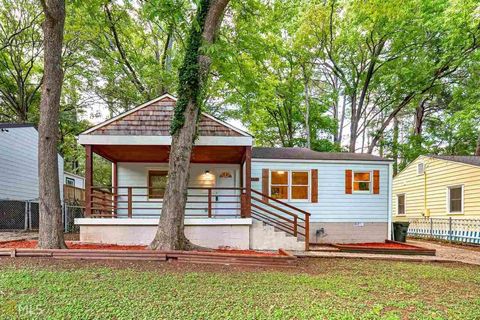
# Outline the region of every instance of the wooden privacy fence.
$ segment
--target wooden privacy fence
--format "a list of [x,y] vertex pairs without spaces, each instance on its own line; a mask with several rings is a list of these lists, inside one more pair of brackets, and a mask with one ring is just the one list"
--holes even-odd
[[450,217],[448,218],[427,218],[409,219],[410,224],[408,231],[408,235],[418,237],[438,239],[459,242],[478,244],[480,244],[480,219],[458,219]]
[[64,185],[63,187],[63,191],[64,201],[68,203],[84,203],[85,199],[85,190],[83,189],[68,185]]

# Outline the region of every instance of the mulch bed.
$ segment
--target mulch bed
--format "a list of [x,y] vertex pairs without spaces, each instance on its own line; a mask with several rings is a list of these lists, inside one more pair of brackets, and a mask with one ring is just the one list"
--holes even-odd
[[[67,241],[66,242],[68,249],[88,249],[111,250],[147,250],[147,246],[137,245],[125,245],[105,244],[101,244],[83,243]],[[0,242],[0,248],[30,249],[34,249],[37,248],[37,240],[18,240],[12,241]],[[276,252],[261,252],[253,250],[241,250],[233,249],[224,248],[213,250],[216,252],[221,253],[253,255],[272,256],[277,256],[280,254]]]
[[385,242],[365,243],[339,244],[333,245],[341,251],[345,252],[360,253],[367,253],[390,254],[418,255],[433,255],[434,257],[436,251],[432,249],[428,249],[417,246],[407,244],[399,242],[386,240]]
[[[69,249],[92,249],[115,250],[145,250],[147,246],[129,245],[121,245],[99,244],[88,244],[76,243],[68,241],[67,240],[66,244]],[[11,248],[22,249],[24,248],[33,249],[37,247],[37,240],[24,240],[20,241],[16,241],[0,242],[0,248]]]

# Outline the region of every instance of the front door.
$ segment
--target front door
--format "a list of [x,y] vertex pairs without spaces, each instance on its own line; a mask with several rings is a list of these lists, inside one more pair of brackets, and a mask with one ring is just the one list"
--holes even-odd
[[239,192],[238,190],[234,190],[235,184],[235,170],[227,168],[219,168],[215,170],[216,177],[215,182],[215,187],[220,189],[214,189],[214,200],[215,216],[228,216],[232,217],[239,214],[240,203]]

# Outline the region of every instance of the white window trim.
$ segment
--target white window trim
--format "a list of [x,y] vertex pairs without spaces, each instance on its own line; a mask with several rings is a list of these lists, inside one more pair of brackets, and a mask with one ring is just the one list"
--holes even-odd
[[[446,191],[446,200],[447,213],[453,215],[463,215],[464,213],[464,184],[459,184],[461,185],[455,185],[447,186]],[[458,188],[460,187],[461,189],[461,211],[455,212],[451,212],[450,209],[450,190],[454,188]]]
[[[373,171],[369,170],[353,170],[352,173],[352,194],[372,194],[373,190]],[[360,191],[362,190],[355,191],[354,185],[355,181],[355,173],[369,173],[370,179],[369,183],[370,187],[368,191]]]
[[[405,216],[407,211],[407,198],[406,193],[400,193],[395,195],[397,200],[396,205],[396,215],[399,216]],[[399,213],[399,196],[404,196],[404,213]]]
[[[279,199],[277,200],[291,202],[296,202],[298,203],[303,202],[308,203],[306,202],[311,202],[311,170],[298,170],[276,169],[269,169],[269,190],[268,194],[271,198],[272,180],[272,171],[283,171],[287,173],[288,173],[287,178],[287,188],[288,198],[286,199]],[[307,199],[292,199],[292,176],[292,172],[306,172],[308,175],[308,184]]]
[[[424,175],[425,173],[425,163],[423,162],[419,162],[421,163],[417,163],[417,175]],[[423,169],[423,172],[420,172],[419,170],[419,166],[421,165]]]

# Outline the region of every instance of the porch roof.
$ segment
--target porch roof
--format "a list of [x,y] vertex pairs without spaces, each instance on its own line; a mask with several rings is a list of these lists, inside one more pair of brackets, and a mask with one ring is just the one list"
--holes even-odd
[[[173,117],[176,98],[168,94],[166,94],[158,98],[145,103],[89,129],[79,135],[79,142],[84,145],[88,144],[93,145],[171,145],[170,126]],[[252,146],[252,136],[245,132],[206,113],[201,113],[198,125],[198,133],[199,137],[196,142],[196,145],[221,145]]]
[[[106,159],[113,162],[169,162],[170,146],[162,145],[92,145],[92,151]],[[213,163],[240,164],[244,158],[245,152],[245,147],[239,146],[194,146],[192,152],[191,163]]]

